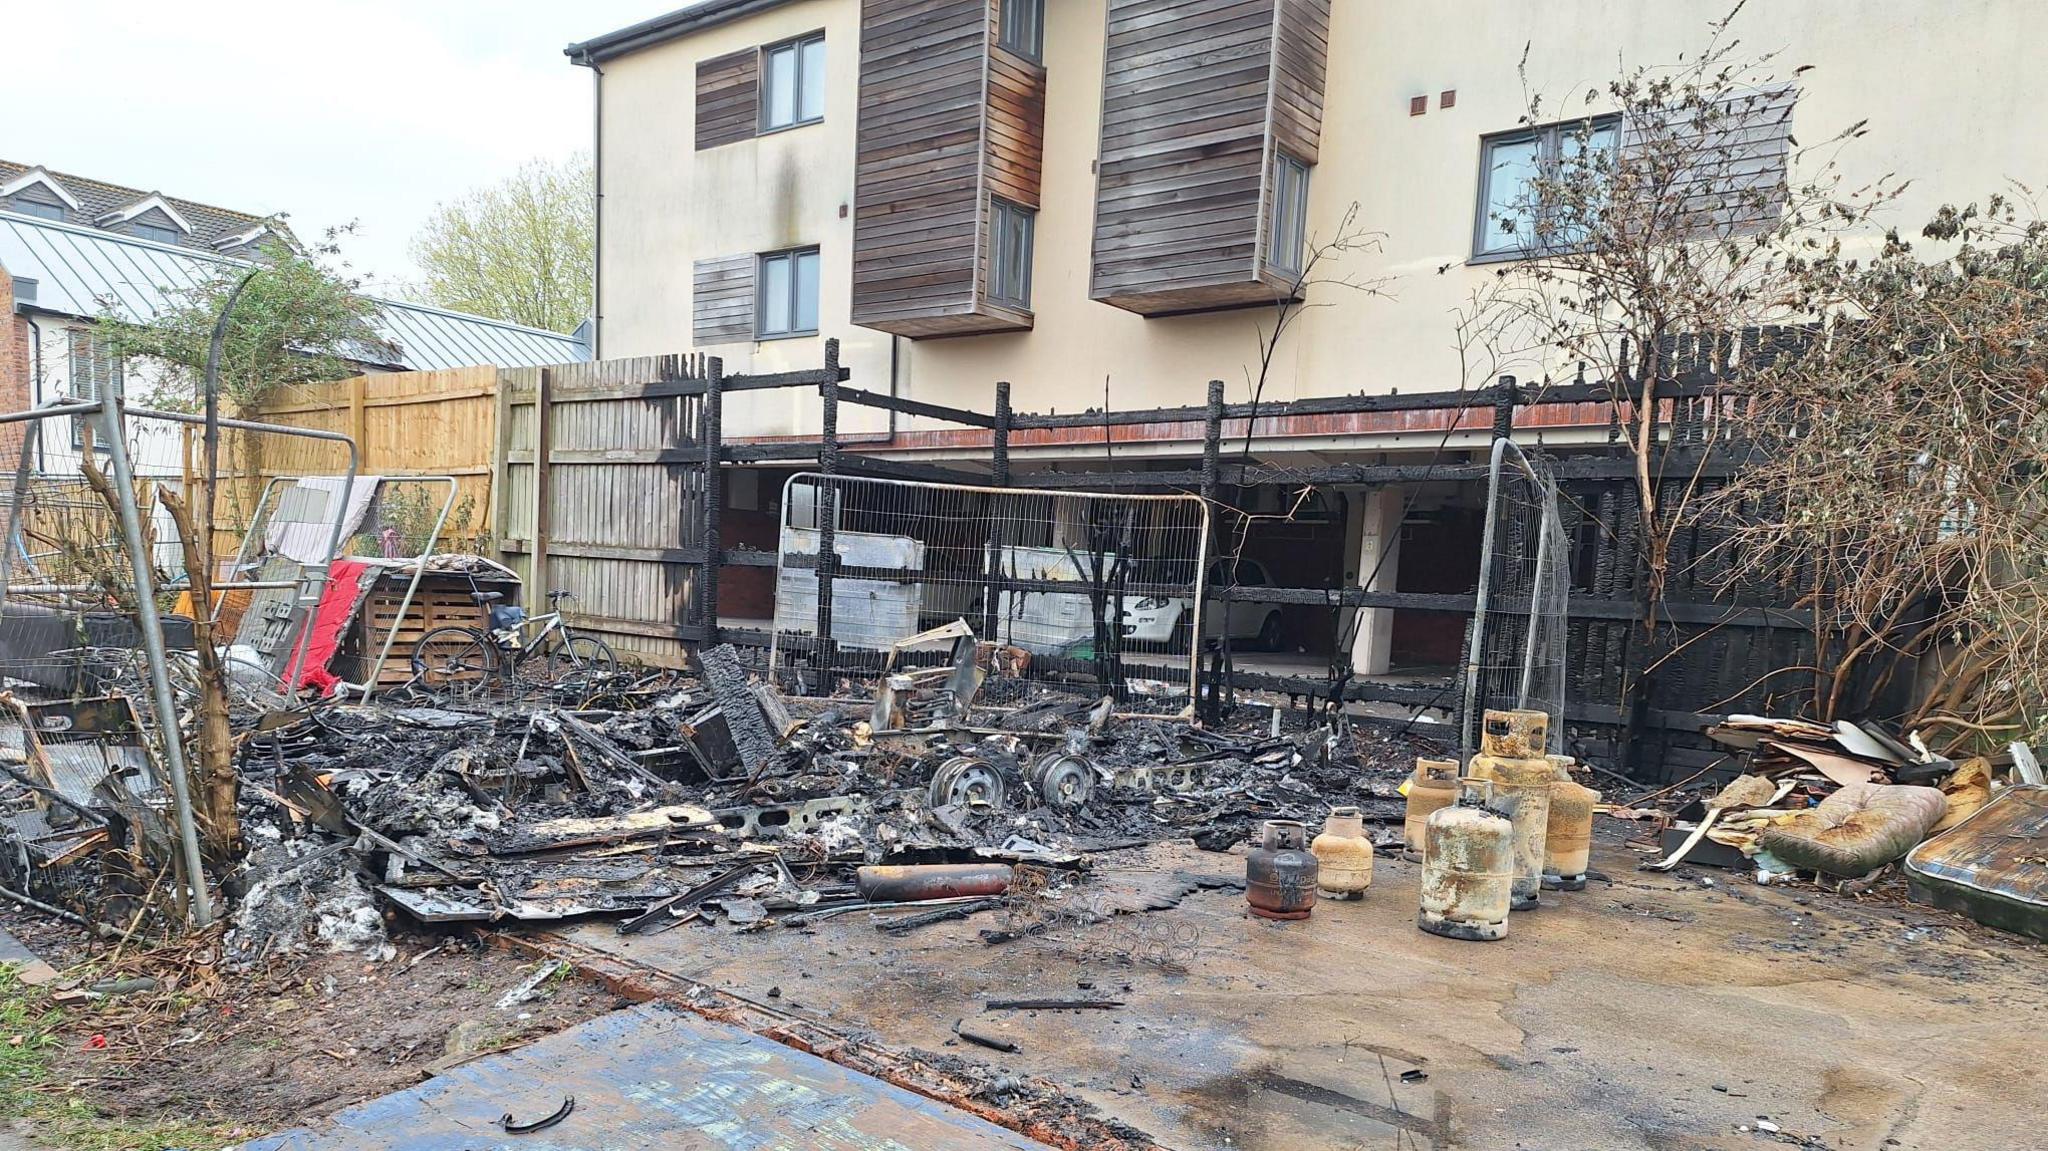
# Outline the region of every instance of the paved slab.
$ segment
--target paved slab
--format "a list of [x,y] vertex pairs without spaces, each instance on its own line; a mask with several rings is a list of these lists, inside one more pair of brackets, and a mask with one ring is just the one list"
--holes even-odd
[[[630,1151],[637,1148],[700,1151],[1046,1151],[1043,1145],[903,1089],[744,1031],[652,1004],[610,1013],[520,1049],[478,1059],[417,1086],[342,1111],[318,1127],[289,1131],[244,1145],[244,1151],[362,1151],[402,1148],[412,1151],[479,1151],[492,1147],[525,1151]],[[508,1112],[522,1124],[556,1112],[566,1096],[574,1096],[576,1106],[562,1122],[532,1134],[506,1134],[498,1120]]]

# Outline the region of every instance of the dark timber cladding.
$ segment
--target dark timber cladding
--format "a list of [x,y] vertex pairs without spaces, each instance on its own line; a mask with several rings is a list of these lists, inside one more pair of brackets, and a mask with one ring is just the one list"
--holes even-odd
[[1091,287],[1092,298],[1147,315],[1271,302],[1291,287],[1291,278],[1264,270],[1265,186],[1275,148],[1311,165],[1318,157],[1330,0],[1109,0]]
[[990,196],[1033,207],[1038,204],[1044,109],[1044,69],[995,46],[996,0],[863,0],[853,256],[852,320],[859,324],[912,338],[1029,329],[1031,314],[988,302],[985,288]]
[[758,49],[749,48],[738,52],[699,62],[696,70],[695,149],[703,150],[751,138],[757,134],[759,57]]

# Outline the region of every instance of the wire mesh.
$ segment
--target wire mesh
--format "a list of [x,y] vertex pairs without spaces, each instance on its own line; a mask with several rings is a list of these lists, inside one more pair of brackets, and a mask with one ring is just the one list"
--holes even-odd
[[1504,439],[1495,441],[1488,477],[1488,497],[1481,543],[1479,583],[1463,681],[1459,724],[1461,760],[1468,760],[1477,745],[1479,723],[1488,709],[1527,709],[1548,713],[1551,752],[1563,748],[1571,542],[1561,524],[1558,487],[1547,464]]
[[[1142,679],[1177,694],[1191,691],[1209,516],[1198,496],[1116,495],[970,486],[802,473],[786,482],[782,504],[771,666],[837,673],[876,673],[891,644],[925,629],[965,619],[979,638],[1013,650],[1008,663],[1028,679],[1087,683],[1120,694]],[[820,580],[819,561],[829,534],[837,566],[830,580]]]

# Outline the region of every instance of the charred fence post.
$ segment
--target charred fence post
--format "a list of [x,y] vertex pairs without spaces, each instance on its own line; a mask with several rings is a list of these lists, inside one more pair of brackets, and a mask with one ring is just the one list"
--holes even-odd
[[[989,516],[985,550],[985,578],[980,626],[982,638],[1000,643],[997,628],[1000,593],[997,587],[1003,574],[1002,561],[1006,541],[1003,537],[1001,520],[995,516]],[[1009,487],[1011,482],[1009,443],[1012,426],[1011,387],[1009,381],[998,381],[995,386],[994,411],[992,434],[992,480],[995,487]]]
[[1494,406],[1493,439],[1512,439],[1516,406],[1520,400],[1516,377],[1505,374],[1498,378],[1498,391]]
[[704,396],[700,417],[700,435],[704,452],[702,562],[699,568],[698,592],[700,609],[701,643],[712,646],[718,644],[719,579],[722,556],[721,525],[723,496],[722,461],[722,406],[723,366],[721,357],[710,357],[706,363]]
[[[1220,720],[1223,667],[1220,650],[1213,659],[1206,681],[1208,690],[1205,698],[1202,693],[1204,678],[1199,674],[1202,637],[1202,619],[1211,606],[1209,591],[1202,568],[1207,564],[1207,537],[1197,549],[1198,570],[1193,575],[1203,594],[1190,634],[1191,657],[1197,669],[1196,689],[1198,713],[1212,723]],[[1224,383],[1220,380],[1211,380],[1208,385],[1201,473],[1201,494],[1204,507],[1211,516],[1211,536],[1220,485],[1220,455],[1223,417]],[[1226,637],[1229,630],[1226,626],[1220,630]]]
[[822,407],[819,457],[820,471],[826,478],[816,501],[819,539],[816,569],[817,591],[817,665],[823,678],[820,685],[821,694],[831,694],[836,662],[832,628],[833,606],[833,583],[837,568],[836,533],[838,507],[837,490],[832,481],[839,468],[838,408],[839,404],[839,346],[836,338],[825,342],[825,377],[821,385]]

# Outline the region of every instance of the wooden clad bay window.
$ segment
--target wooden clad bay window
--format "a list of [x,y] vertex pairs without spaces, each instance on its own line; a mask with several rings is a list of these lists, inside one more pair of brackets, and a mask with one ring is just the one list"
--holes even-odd
[[1039,207],[1045,108],[1045,70],[1036,60],[1043,43],[1044,5],[1028,0],[863,0],[852,268],[852,320],[857,324],[913,338],[1028,330],[1032,218]]
[[1150,316],[1270,303],[1294,293],[1304,257],[1308,177],[1318,158],[1331,0],[1178,0],[1168,17],[1158,0],[1108,0],[1090,294],[1098,301]]

